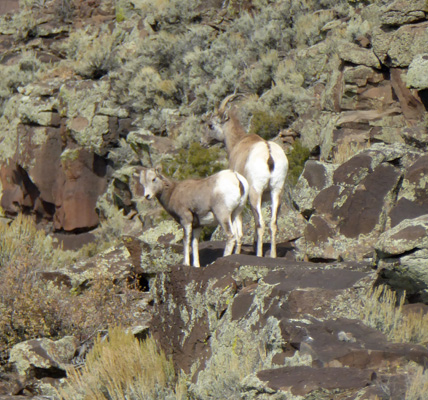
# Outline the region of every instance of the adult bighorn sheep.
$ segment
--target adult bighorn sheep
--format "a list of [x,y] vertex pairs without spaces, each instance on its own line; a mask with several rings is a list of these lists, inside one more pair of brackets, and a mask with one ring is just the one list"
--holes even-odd
[[235,246],[235,253],[240,253],[242,242],[242,222],[241,213],[247,200],[249,186],[245,178],[238,173],[230,170],[224,170],[206,178],[200,179],[189,179],[182,181],[174,181],[162,175],[159,169],[149,168],[143,168],[140,173],[140,182],[144,189],[144,197],[150,200],[156,197],[165,210],[184,228],[184,265],[190,265],[190,241],[192,245],[193,261],[193,267],[200,267],[198,241],[203,226],[220,224],[226,233],[227,240],[224,252],[224,256],[231,254]]
[[255,223],[255,235],[254,242],[257,256],[263,256],[263,237],[265,224],[263,220],[261,204],[270,191],[271,201],[271,257],[276,258],[276,247],[277,220],[280,203],[280,196],[283,190],[285,180],[288,170],[288,159],[280,146],[272,141],[267,141],[255,134],[247,134],[238,119],[236,106],[226,111],[226,105],[237,94],[233,94],[226,97],[221,104],[216,115],[208,122],[208,138],[218,141],[224,142],[228,153],[229,163],[229,168],[242,174],[247,180],[249,184],[249,200]]

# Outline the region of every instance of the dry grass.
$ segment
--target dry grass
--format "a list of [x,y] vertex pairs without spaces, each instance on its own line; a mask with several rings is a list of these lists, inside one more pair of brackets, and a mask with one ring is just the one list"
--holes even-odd
[[19,215],[9,226],[0,222],[0,266],[4,266],[17,260],[27,260],[33,263],[42,263],[46,265],[54,257],[51,239],[47,237],[43,232],[36,229],[35,225],[31,219],[21,215]]
[[415,313],[403,314],[403,307],[405,299],[405,293],[398,299],[395,292],[385,286],[381,285],[373,289],[368,295],[364,303],[361,315],[362,319],[367,325],[379,330],[386,334],[389,340],[396,342],[409,343],[415,343],[424,345],[428,344],[428,316],[421,313]]
[[357,142],[350,139],[345,139],[338,144],[335,149],[333,153],[332,162],[336,164],[342,164],[354,156],[361,151],[370,148],[371,144],[370,141],[364,142]]
[[[395,342],[420,344],[426,346],[428,343],[428,315],[421,313],[403,313],[403,309],[405,298],[405,293],[398,299],[395,292],[386,286],[380,285],[370,291],[363,301],[363,307],[361,311],[361,318],[365,324],[381,331],[386,334],[388,340]],[[428,388],[428,372],[422,367],[418,365],[407,365],[406,369],[408,377],[408,382],[405,400],[423,400],[427,398]]]
[[85,366],[80,369],[75,369],[68,371],[68,378],[65,385],[58,393],[63,400],[78,400],[82,399],[103,400],[120,400],[124,399],[135,400],[162,399],[172,398],[177,399],[185,398],[185,388],[180,384],[176,384],[176,379],[172,361],[168,359],[163,352],[158,349],[154,339],[149,338],[141,342],[130,333],[118,327],[109,329],[108,338],[97,338],[93,348],[88,354]]
[[98,330],[113,324],[131,325],[135,316],[135,304],[141,296],[140,291],[116,284],[113,276],[106,271],[95,273],[91,281],[87,283],[85,288],[69,288],[43,278],[43,272],[54,271],[63,263],[64,252],[53,247],[51,239],[41,231],[37,230],[32,220],[28,217],[18,216],[10,226],[0,224],[0,365],[7,361],[9,348],[22,341],[41,337],[58,338],[68,335],[73,335],[84,341]]
[[416,371],[412,374],[409,380],[408,387],[406,394],[405,400],[423,400],[427,398],[428,394],[428,371],[421,367],[417,367]]

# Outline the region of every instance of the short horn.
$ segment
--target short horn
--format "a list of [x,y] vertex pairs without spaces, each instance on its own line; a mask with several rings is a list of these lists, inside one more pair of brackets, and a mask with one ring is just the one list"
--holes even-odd
[[224,98],[220,104],[218,111],[218,112],[220,116],[224,114],[225,110],[226,107],[228,102],[231,101],[239,95],[236,91]]

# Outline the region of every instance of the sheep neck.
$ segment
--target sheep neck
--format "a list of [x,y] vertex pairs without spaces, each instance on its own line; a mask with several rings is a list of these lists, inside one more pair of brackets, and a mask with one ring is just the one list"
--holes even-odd
[[234,147],[245,137],[246,133],[243,128],[239,121],[237,120],[236,116],[232,116],[225,126],[225,143],[228,154],[230,155]]
[[165,210],[169,211],[171,210],[170,203],[171,196],[173,191],[174,191],[176,184],[177,183],[164,177],[162,177],[163,185],[163,190],[156,196],[161,205],[165,208]]

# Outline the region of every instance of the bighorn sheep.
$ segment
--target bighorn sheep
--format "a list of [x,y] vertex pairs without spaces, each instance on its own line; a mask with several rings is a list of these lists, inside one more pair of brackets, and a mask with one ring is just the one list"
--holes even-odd
[[261,207],[264,196],[270,192],[271,198],[271,257],[276,258],[276,246],[277,221],[280,197],[283,190],[285,180],[288,170],[288,160],[282,148],[277,144],[271,141],[267,141],[255,134],[247,135],[237,117],[237,111],[235,107],[226,111],[227,102],[237,95],[233,94],[223,100],[216,115],[208,122],[208,137],[217,141],[224,142],[228,153],[229,163],[229,168],[243,175],[249,183],[249,200],[255,223],[255,235],[254,242],[257,256],[263,256],[263,244],[264,224]]
[[208,225],[220,224],[226,233],[227,239],[224,255],[230,255],[235,247],[235,253],[240,253],[242,242],[242,224],[241,213],[248,196],[248,183],[245,178],[238,173],[226,169],[204,179],[189,179],[182,181],[174,181],[167,178],[160,173],[159,169],[149,168],[143,168],[140,173],[140,182],[144,189],[144,197],[150,200],[156,197],[165,210],[184,228],[184,265],[190,265],[190,242],[192,243],[193,267],[200,267],[198,242],[202,227]]

